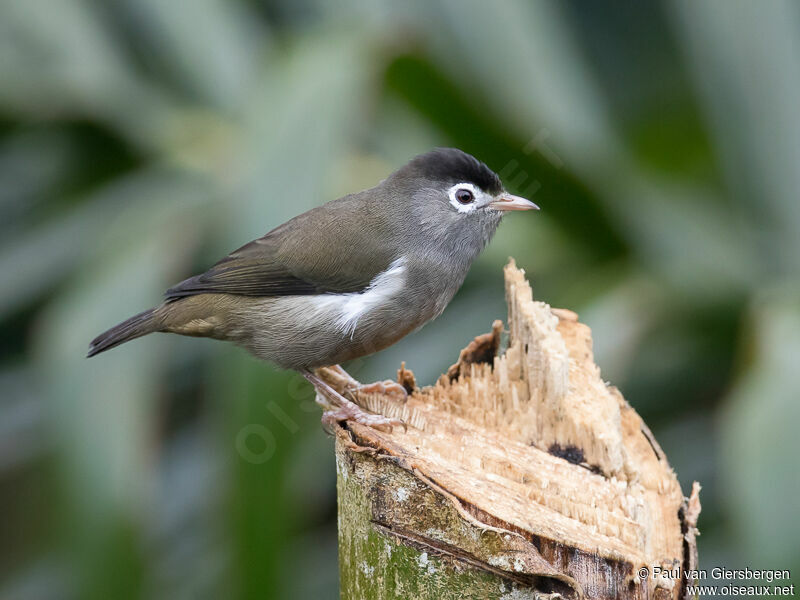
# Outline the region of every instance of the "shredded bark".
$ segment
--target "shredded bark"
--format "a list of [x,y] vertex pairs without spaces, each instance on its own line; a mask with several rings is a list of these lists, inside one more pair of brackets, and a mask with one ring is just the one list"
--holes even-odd
[[452,382],[468,371],[467,366],[471,364],[476,364],[485,363],[491,365],[499,349],[501,336],[503,329],[503,323],[499,320],[494,320],[491,332],[477,336],[468,346],[461,351],[458,361],[450,367],[447,372],[447,379]]
[[410,395],[418,389],[418,388],[414,374],[411,370],[406,368],[405,362],[402,362],[400,368],[397,372],[397,382],[403,386]]

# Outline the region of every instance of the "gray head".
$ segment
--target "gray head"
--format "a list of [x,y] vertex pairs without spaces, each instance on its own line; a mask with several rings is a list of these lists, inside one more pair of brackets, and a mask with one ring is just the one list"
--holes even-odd
[[525,199],[508,194],[504,189],[499,177],[483,163],[467,153],[454,148],[439,148],[416,157],[389,177],[383,184],[395,191],[395,196],[411,202],[400,208],[414,213],[413,224],[426,236],[428,244],[436,241],[447,248],[463,252],[470,260],[479,253],[492,237],[502,217],[507,211],[538,209],[536,205]]

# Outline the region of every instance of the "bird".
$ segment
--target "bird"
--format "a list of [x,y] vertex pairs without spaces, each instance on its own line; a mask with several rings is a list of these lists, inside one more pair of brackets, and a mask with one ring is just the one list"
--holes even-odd
[[339,364],[384,349],[441,314],[461,286],[474,260],[492,239],[503,216],[510,211],[539,210],[534,202],[506,192],[499,176],[480,160],[456,148],[437,148],[417,156],[371,188],[333,200],[297,216],[221,259],[204,273],[188,278],[167,290],[161,304],[136,315],[102,333],[89,344],[88,358],[126,342],[157,331],[234,342],[257,357],[283,368],[298,371],[325,397],[323,425],[350,420],[378,428],[396,426],[397,420],[367,412],[327,384],[314,370],[333,366],[360,390],[405,394],[403,386],[391,383],[361,384],[349,377]]

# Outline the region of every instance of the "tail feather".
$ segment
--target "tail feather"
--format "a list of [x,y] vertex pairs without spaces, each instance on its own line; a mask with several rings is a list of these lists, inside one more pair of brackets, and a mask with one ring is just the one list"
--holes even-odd
[[94,339],[90,344],[87,357],[91,357],[102,352],[128,341],[158,330],[158,326],[155,317],[155,309],[149,309],[132,317],[101,334]]

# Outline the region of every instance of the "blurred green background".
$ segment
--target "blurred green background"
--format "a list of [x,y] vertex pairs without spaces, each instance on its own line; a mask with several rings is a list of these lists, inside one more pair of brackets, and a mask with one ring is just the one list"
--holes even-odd
[[0,598],[5,600],[94,599],[337,598],[335,476],[331,441],[321,430],[310,390],[296,375],[274,370],[225,343],[154,335],[85,361],[87,341],[105,328],[157,302],[164,289],[296,214],[345,193],[372,185],[412,156],[436,146],[458,146],[499,171],[510,190],[536,200],[542,212],[508,218],[443,317],[390,349],[349,367],[362,380],[390,377],[404,359],[423,383],[432,383],[468,341],[505,315],[501,268],[511,254],[527,271],[538,299],[576,310],[593,329],[597,362],[655,431],[688,494],[692,479],[702,482],[701,567],[800,568],[800,397],[800,5],[788,1],[618,2],[429,1],[7,0],[0,3]]

